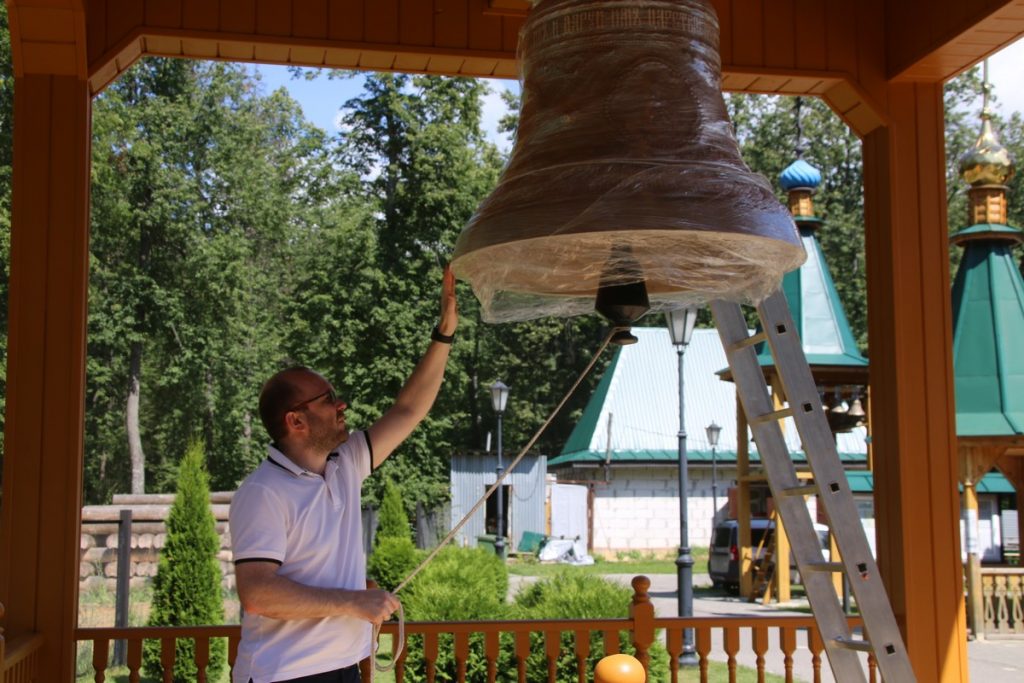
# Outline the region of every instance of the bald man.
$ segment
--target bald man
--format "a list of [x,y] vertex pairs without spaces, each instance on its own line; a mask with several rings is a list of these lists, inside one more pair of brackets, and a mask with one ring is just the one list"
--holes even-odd
[[358,662],[371,654],[372,627],[385,621],[398,607],[397,598],[384,590],[366,590],[365,559],[362,544],[360,492],[363,480],[378,467],[426,416],[439,391],[457,323],[454,276],[448,268],[443,275],[440,321],[430,335],[430,346],[387,412],[367,430],[349,432],[345,417],[346,406],[327,379],[306,367],[292,367],[271,377],[260,392],[260,416],[272,441],[265,461],[241,484],[231,503],[230,525],[237,589],[243,610],[242,637],[233,672],[233,683],[359,683]]

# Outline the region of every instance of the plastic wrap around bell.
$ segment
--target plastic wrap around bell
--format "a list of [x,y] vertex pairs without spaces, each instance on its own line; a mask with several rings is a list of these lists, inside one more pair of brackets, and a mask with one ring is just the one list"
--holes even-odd
[[488,322],[524,320],[547,315],[568,316],[593,311],[598,287],[643,281],[653,309],[666,309],[718,299],[756,303],[780,286],[782,275],[804,261],[805,254],[792,219],[764,178],[751,172],[742,161],[720,91],[719,27],[711,3],[700,0],[542,0],[527,17],[520,39],[523,99],[514,150],[495,190],[480,206],[458,239],[452,264],[457,276],[471,283]]

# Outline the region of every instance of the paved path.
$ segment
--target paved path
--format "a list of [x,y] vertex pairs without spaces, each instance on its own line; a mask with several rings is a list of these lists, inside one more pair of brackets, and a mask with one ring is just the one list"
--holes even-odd
[[[993,683],[1005,681],[1024,681],[1024,640],[990,640],[968,642],[968,664],[971,681]],[[806,612],[788,611],[775,606],[765,606],[726,596],[694,597],[694,616],[807,616]],[[676,575],[650,575],[651,585],[649,593],[659,617],[677,617]],[[806,637],[798,639],[798,648],[794,656],[794,677],[801,681],[813,681],[813,672],[810,652],[806,649]],[[784,673],[782,655],[778,648],[777,631],[773,629],[766,662],[767,671],[781,675]],[[748,629],[741,636],[740,654],[737,659],[740,665],[754,667],[754,657]],[[514,594],[523,584],[535,581],[535,577],[511,576],[510,593]],[[726,661],[719,637],[713,644],[712,659]],[[694,575],[694,584],[698,587],[710,587],[710,580],[706,574]],[[835,682],[826,662],[822,662],[821,680],[825,683]],[[629,586],[634,575],[606,575],[607,578]]]

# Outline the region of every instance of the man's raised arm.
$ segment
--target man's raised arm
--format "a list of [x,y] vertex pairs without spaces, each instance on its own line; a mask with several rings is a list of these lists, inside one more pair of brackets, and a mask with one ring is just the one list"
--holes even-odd
[[431,344],[397,396],[394,405],[375,423],[368,429],[373,450],[373,468],[378,467],[427,415],[440,389],[451,345],[451,339],[456,329],[458,320],[455,289],[455,278],[449,266],[445,268],[442,285],[440,321],[431,336]]

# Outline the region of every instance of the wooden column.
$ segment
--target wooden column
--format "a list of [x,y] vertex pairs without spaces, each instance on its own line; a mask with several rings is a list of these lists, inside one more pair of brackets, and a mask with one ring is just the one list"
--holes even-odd
[[1018,530],[1024,529],[1024,448],[1015,448],[1004,453],[997,462],[996,466],[1010,482],[1016,491],[1018,521]]
[[967,557],[966,572],[967,601],[966,606],[968,621],[975,638],[984,639],[981,571],[980,558],[978,552],[978,501],[976,489],[976,481],[964,482],[963,494],[964,522]]
[[751,596],[753,588],[753,571],[751,540],[751,509],[748,423],[737,391],[736,398],[737,440],[737,516],[738,527],[737,532],[739,587],[739,594],[747,599]]
[[[781,514],[776,515],[775,546],[774,558],[775,564],[775,573],[773,580],[775,587],[775,594],[779,603],[788,603],[791,599],[791,577],[789,557],[790,553],[790,545]],[[777,372],[773,372],[770,379],[772,395],[773,410],[780,410],[786,407],[787,400],[781,380]],[[786,428],[786,423],[781,421],[780,426],[784,435]]]
[[31,632],[43,633],[45,641],[39,681],[71,681],[74,677],[79,551],[79,525],[82,485],[82,453],[89,204],[90,96],[86,83],[74,76],[17,76],[16,81],[11,263],[9,298],[9,348],[2,517],[0,521],[0,600],[6,608],[4,623],[7,638]]
[[967,680],[966,633],[959,534],[959,512],[951,350],[951,308],[945,204],[942,83],[896,83],[886,87],[888,124],[864,137],[865,204],[872,415],[872,440],[879,564],[918,679],[943,683]]

